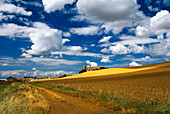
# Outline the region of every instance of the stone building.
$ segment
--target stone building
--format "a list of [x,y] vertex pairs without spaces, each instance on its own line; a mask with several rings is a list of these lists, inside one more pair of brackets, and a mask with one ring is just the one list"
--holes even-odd
[[102,66],[92,67],[86,67],[84,64],[83,69],[86,69],[88,73],[88,71],[100,70],[103,69],[107,69],[107,68]]

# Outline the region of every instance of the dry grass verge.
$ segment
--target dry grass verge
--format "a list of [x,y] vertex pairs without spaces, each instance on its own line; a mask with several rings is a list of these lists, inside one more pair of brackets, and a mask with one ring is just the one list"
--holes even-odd
[[46,100],[45,100],[43,96],[41,96],[37,90],[32,87],[31,87],[26,84],[16,83],[14,83],[8,87],[2,92],[0,94],[0,113],[3,114],[37,114],[37,113],[40,114],[49,113],[49,109],[50,107]]

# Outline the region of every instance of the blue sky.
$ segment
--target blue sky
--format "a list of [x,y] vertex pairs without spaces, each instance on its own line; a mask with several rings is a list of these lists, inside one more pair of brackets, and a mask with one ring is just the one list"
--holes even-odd
[[111,68],[145,65],[169,61],[170,57],[170,1],[168,0],[110,0],[1,0],[0,3],[0,78],[5,78],[11,76],[17,77],[30,76],[44,77],[49,76],[55,76],[65,74],[77,74],[83,67],[83,65],[92,66],[103,66]]

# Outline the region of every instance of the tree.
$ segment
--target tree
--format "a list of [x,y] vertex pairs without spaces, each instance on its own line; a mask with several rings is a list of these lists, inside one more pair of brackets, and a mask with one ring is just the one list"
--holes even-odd
[[80,74],[87,71],[86,69],[82,69],[79,73]]
[[16,78],[13,77],[10,77],[6,78],[7,80],[14,79]]

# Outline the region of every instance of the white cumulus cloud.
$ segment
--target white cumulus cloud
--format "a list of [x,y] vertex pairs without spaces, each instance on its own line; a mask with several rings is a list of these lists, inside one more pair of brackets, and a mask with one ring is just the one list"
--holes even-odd
[[9,13],[21,14],[22,15],[31,16],[32,14],[32,12],[30,11],[26,11],[24,8],[16,6],[12,4],[8,4],[6,3],[0,2],[0,11],[6,12]]
[[34,44],[30,47],[32,48],[26,51],[30,56],[30,54],[39,55],[49,54],[50,52],[54,50],[59,49],[63,46],[62,41],[61,31],[60,31],[57,29],[53,29],[49,27],[49,26],[44,23],[38,22],[34,22],[32,27],[22,26],[21,26],[14,24],[2,24],[0,27],[0,36],[18,37],[23,37],[30,38],[30,41]]
[[86,60],[86,63],[92,67],[95,67],[99,65],[95,62],[91,62],[88,60]]
[[142,19],[142,17],[146,17],[138,10],[139,7],[136,2],[135,0],[79,0],[77,3],[77,8],[79,13],[83,15],[87,16],[90,21],[96,22],[96,21],[104,23],[103,29],[104,28],[106,28],[107,31],[112,30],[115,32],[113,33],[118,33],[125,27],[129,26],[133,26],[133,21],[138,21]]
[[66,44],[64,43],[71,41],[68,39],[62,39],[62,44]]
[[68,32],[63,32],[63,36],[66,37],[70,37],[72,35]]
[[45,11],[49,13],[51,12],[55,12],[54,11],[63,9],[66,4],[71,4],[76,0],[42,0],[44,7]]
[[36,70],[36,68],[32,68],[32,70]]
[[116,46],[110,46],[109,49],[113,54],[127,54],[128,52],[128,48],[125,46],[121,44],[117,44]]
[[154,34],[155,35],[159,35],[163,33],[168,32],[170,31],[170,24],[169,26],[170,21],[169,18],[170,20],[170,15],[169,11],[165,10],[162,10],[159,12],[154,16],[149,19],[150,20],[143,21],[143,23],[136,28],[136,35],[139,36],[145,36]]
[[104,56],[100,62],[107,63],[111,63],[113,61],[111,61],[109,56]]
[[98,33],[99,27],[97,26],[89,26],[89,27],[75,28],[71,28],[70,31],[71,33],[79,35],[94,35]]
[[38,28],[36,32],[33,32],[29,34],[31,42],[32,40],[33,45],[31,46],[31,50],[26,51],[30,54],[32,54],[39,55],[48,54],[52,51],[58,49],[60,49],[62,46],[62,38],[61,33],[60,31],[56,29],[52,29],[45,24],[39,23],[35,23],[34,26]]
[[104,42],[108,42],[112,37],[113,36],[108,36],[106,37],[102,37],[104,38],[100,40],[99,43]]
[[135,66],[142,66],[142,65],[137,63],[133,61],[133,62],[129,64],[130,67]]
[[109,48],[105,48],[101,50],[101,52],[108,53],[112,52],[110,53],[115,54],[121,54],[136,53],[145,53],[147,49],[148,48],[143,47],[145,46],[140,46],[135,44],[131,44],[128,46],[126,46],[120,43],[118,43],[114,46],[110,46]]

